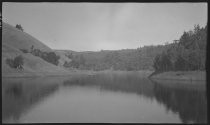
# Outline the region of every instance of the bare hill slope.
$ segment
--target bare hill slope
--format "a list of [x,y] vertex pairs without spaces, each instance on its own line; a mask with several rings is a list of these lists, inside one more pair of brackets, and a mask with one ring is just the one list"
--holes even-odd
[[38,40],[27,33],[23,32],[8,24],[3,22],[2,35],[2,42],[19,49],[30,49],[30,48],[33,44],[34,48],[37,48],[43,51],[52,51],[49,47],[45,45]]

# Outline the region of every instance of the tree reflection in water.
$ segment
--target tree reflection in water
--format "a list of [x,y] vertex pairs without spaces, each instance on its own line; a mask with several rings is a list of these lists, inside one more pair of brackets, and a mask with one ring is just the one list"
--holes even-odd
[[2,90],[2,122],[7,121],[7,120],[16,122],[21,116],[23,112],[24,114],[26,110],[27,111],[43,99],[47,97],[58,89],[58,84],[45,84],[41,82],[35,81],[24,80],[21,82],[22,81],[15,82],[15,80],[4,81],[3,79]]
[[[156,82],[154,88],[154,95],[157,100],[158,101],[166,106],[166,108],[171,110],[176,113],[178,113],[183,123],[192,123],[190,122],[197,123],[206,123],[207,121],[207,103],[206,92],[205,90],[193,89],[184,88],[184,85],[182,88],[168,87],[160,84]],[[189,84],[185,86],[190,86],[190,84]]]
[[[35,80],[33,79],[25,80],[27,79],[19,80],[11,80],[7,81],[3,80],[2,87],[2,118],[3,122],[11,118],[18,120],[22,114],[26,112],[36,104],[56,91],[57,91],[59,86],[67,87],[76,86],[89,86],[87,87],[95,86],[99,87],[101,91],[111,91],[129,93],[134,93],[140,96],[144,96],[148,99],[155,100],[164,105],[166,109],[178,114],[183,123],[187,123],[191,122],[198,123],[207,123],[207,104],[206,93],[205,89],[196,89],[200,87],[191,88],[191,84],[181,86],[183,87],[173,86],[169,87],[161,83],[152,81],[146,78],[142,78],[137,75],[129,74],[122,75],[116,74],[101,74],[103,75],[88,76],[82,77],[68,78],[60,78],[62,79],[54,78],[39,79]],[[169,82],[165,84],[170,84]]]
[[[99,75],[97,76],[92,76],[94,77],[72,79],[70,80],[64,81],[64,85],[67,86],[74,86],[72,85],[81,86],[99,86],[102,90],[117,91],[135,93],[139,95],[144,96],[151,99],[155,98],[159,103],[164,104],[167,110],[170,110],[175,113],[178,113],[183,123],[206,123],[207,121],[207,102],[206,93],[205,89],[200,89],[200,86],[204,87],[204,83],[203,85],[197,85],[195,86],[191,84],[187,84],[185,83],[180,86],[182,87],[174,85],[175,86],[169,87],[149,79],[141,78],[134,76],[127,76],[121,77],[123,76],[117,76],[110,78],[106,76]],[[171,83],[167,83],[165,84],[169,84]]]

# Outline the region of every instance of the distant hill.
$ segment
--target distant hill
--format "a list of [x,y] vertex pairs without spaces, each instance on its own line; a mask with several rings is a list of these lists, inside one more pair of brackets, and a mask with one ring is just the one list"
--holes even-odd
[[207,25],[204,27],[200,27],[199,25],[195,25],[194,29],[183,33],[179,40],[176,40],[172,43],[167,43],[164,45],[159,45],[153,46],[153,45],[141,47],[136,49],[109,50],[76,52],[69,50],[56,50],[56,52],[62,53],[72,61],[70,62],[65,62],[64,67],[89,70],[105,70],[109,69],[118,70],[124,70],[128,71],[135,70],[155,70],[159,72],[165,71],[169,71],[174,70],[174,71],[181,70],[179,71],[196,70],[205,70],[206,56],[207,34]]
[[65,68],[66,67],[72,67],[80,69],[93,70],[104,70],[108,69],[121,70],[153,70],[153,61],[156,55],[160,54],[165,49],[165,45],[160,45],[156,46],[145,46],[140,48],[134,49],[111,50],[93,51],[77,52],[69,50],[57,50],[55,51],[64,54],[69,57],[72,61],[70,62],[66,62]]
[[[24,76],[25,75],[37,75],[41,74],[54,73],[63,72],[63,73],[67,72],[65,69],[58,66],[52,64],[46,61],[41,58],[30,53],[25,53],[20,50],[21,49],[30,50],[30,49],[33,44],[34,48],[35,48],[40,50],[44,52],[51,52],[55,51],[53,50],[38,40],[27,33],[23,32],[8,24],[3,22],[2,29],[2,74],[3,76],[7,76],[14,75],[12,76],[20,75]],[[10,67],[6,62],[7,59],[14,59],[14,58],[19,55],[23,56],[24,64],[23,66],[24,70],[20,70],[13,68]]]

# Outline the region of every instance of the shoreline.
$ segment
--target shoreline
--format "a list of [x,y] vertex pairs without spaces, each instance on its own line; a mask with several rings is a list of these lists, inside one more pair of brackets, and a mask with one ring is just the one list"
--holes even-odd
[[69,72],[58,72],[52,73],[44,72],[28,73],[5,73],[7,74],[3,73],[2,74],[2,78],[23,78],[38,77],[64,77],[68,76],[70,77],[80,75],[93,75],[96,73],[88,72],[84,71],[86,72],[79,72],[71,71]]
[[186,81],[206,81],[206,71],[170,71],[166,72],[158,73],[150,77],[151,79],[166,80],[171,80]]
[[16,73],[18,72],[14,73],[2,73],[2,78],[21,78],[28,77],[26,78],[31,77],[54,77],[58,76],[60,77],[65,76],[69,76],[86,75],[94,75],[99,74],[116,73],[128,73],[126,72],[134,73],[138,73],[140,76],[147,77],[154,71],[145,70],[133,71],[110,70],[95,71],[91,70],[71,70],[67,72],[53,72],[55,73],[51,72],[30,72],[26,73],[28,72]]
[[206,81],[206,72],[204,71],[174,71],[158,73],[150,77],[150,75],[154,73],[154,71],[147,70],[131,71],[127,71],[109,70],[98,71],[86,70],[71,70],[73,71],[65,72],[56,72],[52,73],[48,72],[35,72],[25,73],[27,72],[21,73],[2,73],[2,78],[12,78],[37,77],[64,77],[69,76],[69,77],[81,75],[91,75],[113,73],[128,73],[128,72],[132,73],[136,73],[141,77],[150,78],[148,79],[166,80],[170,80],[175,81],[173,80],[180,81]]

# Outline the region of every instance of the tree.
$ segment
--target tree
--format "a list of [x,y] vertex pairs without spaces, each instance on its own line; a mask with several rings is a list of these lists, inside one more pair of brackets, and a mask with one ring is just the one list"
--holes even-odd
[[65,61],[63,65],[63,66],[67,68],[70,67],[71,67],[71,62],[69,62]]
[[23,57],[20,55],[14,58],[14,68],[22,68],[22,67],[24,63],[23,61]]
[[70,66],[74,68],[79,68],[79,64],[78,60],[74,60],[74,59],[70,62]]
[[18,29],[22,31],[23,31],[23,29],[21,25],[19,24],[17,24],[16,27]]
[[168,71],[173,69],[172,64],[172,63],[168,54],[164,52],[160,55],[157,55],[154,60],[154,64],[153,67],[154,67],[156,71]]
[[[45,60],[46,60],[46,61],[51,63],[55,65],[58,65],[59,61],[58,61],[60,57],[58,56],[53,52],[46,53],[47,56],[42,58]],[[42,55],[43,55],[43,54],[42,53]]]
[[60,57],[61,56],[57,56],[54,52],[42,52],[42,51],[38,49],[34,49],[34,47],[32,44],[31,49],[31,54],[34,54],[32,55],[37,56],[45,60],[46,61],[55,65],[58,65]]
[[207,32],[206,27],[201,29],[199,25],[195,25],[193,31],[191,30],[187,32],[184,32],[182,36],[180,38],[179,42],[175,42],[166,46],[165,47],[165,54],[164,52],[161,54],[155,57],[153,65],[156,71],[178,70],[182,71],[191,70],[205,70],[206,51],[207,37]]
[[20,69],[24,68],[22,67],[24,63],[23,61],[23,57],[20,55],[14,58],[14,60],[12,59],[7,59],[6,62],[11,68],[16,68]]
[[181,41],[178,43],[182,45],[186,48],[188,48],[189,43],[190,45],[189,33],[188,32],[184,32],[179,41]]
[[195,25],[194,26],[194,32],[195,34],[199,32],[200,32],[201,28],[200,28],[199,24]]
[[194,70],[201,69],[201,61],[199,53],[200,52],[194,51],[190,53],[189,56],[189,66],[190,70]]
[[33,52],[34,48],[33,44],[31,47],[31,52]]
[[73,57],[73,54],[71,53],[69,54],[64,54],[70,59],[74,58]]
[[156,71],[160,71],[161,69],[161,58],[160,60],[161,56],[162,55],[157,55],[154,60],[154,65],[153,66],[155,70]]
[[79,62],[80,65],[85,65],[86,60],[85,59],[83,55],[80,55]]
[[24,53],[28,53],[28,50],[26,49],[19,49]]
[[175,63],[175,70],[181,71],[186,70],[187,66],[186,68],[186,62],[181,55],[179,55]]
[[173,69],[172,66],[172,65],[169,55],[167,53],[163,53],[161,62],[162,64],[162,68],[164,71],[168,71]]

